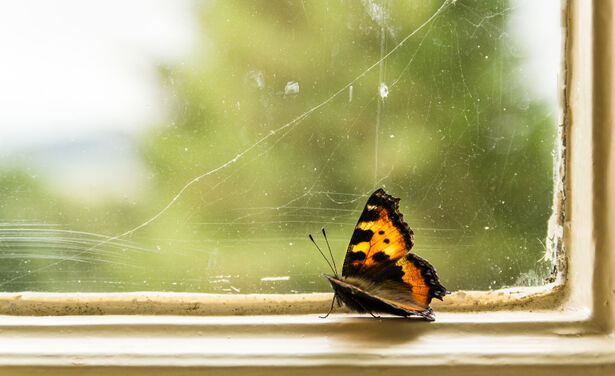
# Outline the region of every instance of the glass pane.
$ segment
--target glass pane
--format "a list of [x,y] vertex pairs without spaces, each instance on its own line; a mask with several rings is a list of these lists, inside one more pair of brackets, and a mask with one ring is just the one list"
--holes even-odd
[[7,2],[0,5],[0,40],[3,67],[0,78],[0,291],[175,291],[249,293],[279,293],[329,291],[328,282],[320,275],[330,271],[306,236],[326,227],[338,266],[342,263],[351,233],[369,194],[380,186],[401,200],[401,211],[415,234],[415,252],[432,262],[447,289],[485,289],[543,283],[552,266],[544,260],[548,217],[551,213],[557,124],[557,79],[560,43],[559,0],[540,1],[259,1],[53,2]]

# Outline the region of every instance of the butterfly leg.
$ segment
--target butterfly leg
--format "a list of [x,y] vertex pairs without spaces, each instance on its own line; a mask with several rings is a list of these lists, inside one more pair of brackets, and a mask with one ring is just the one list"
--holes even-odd
[[333,310],[334,304],[336,300],[336,297],[335,294],[332,300],[331,305],[329,310],[325,316],[319,316],[319,318],[324,319],[328,317]]
[[421,317],[427,321],[435,321],[434,317],[433,316],[433,311],[431,307],[426,310],[422,312],[419,313]]
[[355,302],[359,304],[359,305],[364,311],[369,313],[373,318],[382,318],[379,316],[375,315],[372,311],[368,309],[362,304],[358,301]]

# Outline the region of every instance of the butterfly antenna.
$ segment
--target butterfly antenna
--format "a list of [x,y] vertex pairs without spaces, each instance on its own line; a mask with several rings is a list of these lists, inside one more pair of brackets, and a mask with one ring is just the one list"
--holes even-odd
[[313,238],[311,234],[308,234],[308,236],[313,243],[316,247],[329,266],[334,274],[337,276],[337,274],[335,271],[335,270],[320,248],[316,243]]
[[321,229],[321,230],[325,239],[326,243],[328,247],[329,253],[331,257],[331,259],[333,263],[335,274],[336,278],[338,276],[336,263],[335,262],[335,258],[333,257],[331,248],[327,238],[326,233],[324,228]]

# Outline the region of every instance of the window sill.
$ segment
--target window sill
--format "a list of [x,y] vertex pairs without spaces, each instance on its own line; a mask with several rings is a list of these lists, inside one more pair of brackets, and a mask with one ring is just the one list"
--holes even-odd
[[65,374],[62,368],[69,367],[74,370],[84,367],[94,370],[128,368],[138,374],[146,368],[153,371],[171,367],[188,367],[202,370],[231,367],[247,367],[242,371],[236,368],[235,373],[254,373],[254,366],[270,368],[271,372],[283,372],[289,368],[331,367],[351,369],[377,367],[381,371],[384,366],[407,374],[414,368],[446,369],[447,374],[464,374],[468,367],[493,371],[495,366],[571,366],[562,370],[562,374],[578,372],[578,367],[615,371],[615,337],[601,333],[585,311],[545,312],[437,313],[437,322],[431,323],[399,318],[384,318],[376,319],[349,314],[336,314],[323,321],[315,315],[251,316],[88,316],[34,317],[2,316],[0,347],[0,372],[20,369],[57,370],[59,374]]
[[[148,292],[114,293],[57,293],[24,292],[20,293],[0,293],[0,315],[46,316],[79,315],[125,315],[134,314],[157,315],[239,315],[323,313],[328,310],[332,297],[332,293],[292,294],[219,294]],[[545,286],[512,288],[489,291],[458,291],[448,295],[444,301],[434,300],[431,304],[437,312],[489,311],[507,309],[513,310],[542,309],[554,309],[561,305],[565,292],[564,285],[550,284]],[[345,311],[339,308],[335,311]]]

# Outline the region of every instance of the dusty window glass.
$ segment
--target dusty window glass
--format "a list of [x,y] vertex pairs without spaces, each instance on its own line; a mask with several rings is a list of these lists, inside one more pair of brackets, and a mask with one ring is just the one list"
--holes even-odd
[[552,269],[545,257],[548,220],[552,211],[557,124],[557,81],[560,51],[559,1],[264,1],[10,2],[0,4],[0,195],[0,291],[176,291],[246,293],[282,293],[330,291],[320,274],[329,270],[306,236],[326,227],[338,265],[342,262],[352,230],[369,194],[380,186],[401,200],[401,210],[415,234],[415,252],[435,265],[443,285],[452,290],[543,284]]

